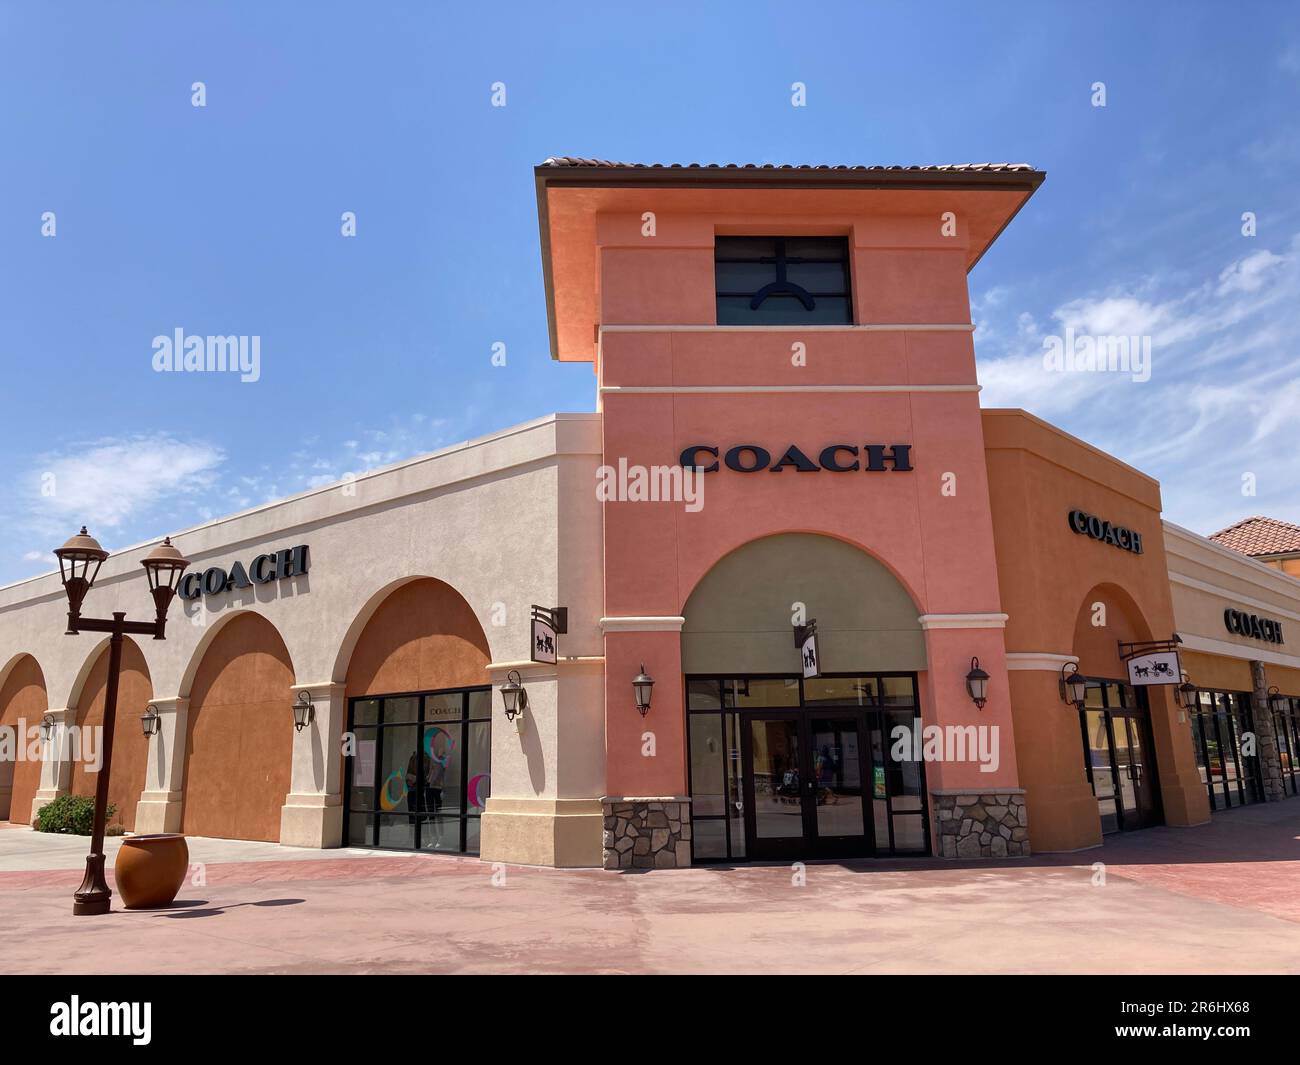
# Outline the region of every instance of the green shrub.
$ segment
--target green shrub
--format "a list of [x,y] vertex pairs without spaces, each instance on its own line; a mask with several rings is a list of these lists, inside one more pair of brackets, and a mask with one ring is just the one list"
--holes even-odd
[[[38,811],[34,826],[37,831],[81,835],[91,835],[93,827],[95,800],[89,796],[62,795]],[[115,804],[110,803],[107,808],[107,820],[112,818],[116,810]]]

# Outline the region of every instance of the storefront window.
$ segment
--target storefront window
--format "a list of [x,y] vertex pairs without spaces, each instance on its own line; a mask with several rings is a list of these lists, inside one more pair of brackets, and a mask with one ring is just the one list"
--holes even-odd
[[853,322],[849,280],[848,243],[845,237],[782,237],[718,236],[715,241],[715,280],[717,325],[846,324]]
[[1144,828],[1162,820],[1153,746],[1150,731],[1145,691],[1117,681],[1089,678],[1080,719],[1087,775],[1097,802],[1102,833]]
[[345,760],[347,842],[351,845],[399,849],[477,853],[480,817],[490,791],[490,688],[352,700],[349,710],[349,730],[354,736],[353,750]]
[[893,731],[899,727],[910,732],[918,722],[914,674],[829,676],[803,681],[796,677],[686,678],[693,857],[696,862],[775,857],[777,851],[794,856],[928,853],[928,814],[923,761],[894,757]]
[[1246,753],[1258,739],[1254,736],[1253,711],[1249,694],[1202,690],[1197,694],[1197,705],[1191,712],[1192,742],[1213,811],[1263,801],[1262,773],[1256,747],[1251,754]]
[[1300,765],[1296,762],[1300,754],[1300,698],[1284,697],[1279,704],[1275,699],[1273,714],[1284,793],[1293,797],[1300,792]]

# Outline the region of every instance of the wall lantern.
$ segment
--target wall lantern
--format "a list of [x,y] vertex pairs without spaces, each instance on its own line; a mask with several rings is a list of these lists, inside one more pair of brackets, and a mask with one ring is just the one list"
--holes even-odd
[[42,717],[39,728],[41,740],[48,743],[52,735],[55,722],[52,714],[47,712]]
[[1198,702],[1199,689],[1190,680],[1189,674],[1184,670],[1182,674],[1182,683],[1177,687],[1176,692],[1179,704],[1185,709],[1190,711],[1196,709]]
[[640,672],[632,681],[634,689],[636,707],[643,718],[651,707],[652,691],[655,681],[647,674],[643,662],[640,667]]
[[1269,687],[1267,694],[1267,699],[1270,709],[1275,713],[1280,713],[1284,712],[1287,706],[1288,696],[1283,695],[1280,691],[1278,687],[1275,685]]
[[1077,665],[1072,662],[1066,662],[1062,667],[1060,681],[1060,692],[1062,701],[1072,705],[1078,709],[1082,708],[1086,700],[1087,680],[1079,674]]
[[519,671],[511,669],[507,674],[507,681],[500,689],[504,707],[504,712],[508,721],[513,723],[517,715],[522,714],[527,707],[528,703],[526,690],[522,685]]
[[149,704],[146,709],[146,712],[140,717],[143,734],[146,737],[156,736],[159,732],[160,724],[160,719],[157,708],[154,704]]
[[292,706],[295,730],[300,731],[310,725],[314,720],[314,703],[310,692],[303,690],[299,690]]
[[968,693],[978,709],[982,710],[987,701],[989,674],[981,668],[977,657],[972,657],[970,670],[965,678]]

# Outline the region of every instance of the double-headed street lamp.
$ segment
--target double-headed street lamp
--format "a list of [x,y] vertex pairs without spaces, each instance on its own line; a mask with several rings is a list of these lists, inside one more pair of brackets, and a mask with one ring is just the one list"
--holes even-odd
[[83,526],[78,534],[53,553],[59,558],[61,577],[69,602],[67,635],[77,635],[82,631],[110,633],[110,654],[104,711],[101,766],[97,778],[91,847],[82,884],[74,894],[73,915],[92,915],[108,913],[112,894],[105,882],[103,846],[120,671],[122,641],[125,634],[149,636],[156,640],[165,639],[166,616],[181,576],[189,563],[172,544],[169,537],[142,560],[155,604],[156,618],[151,622],[128,622],[124,612],[113,612],[111,619],[83,618],[80,613],[82,604],[108,554]]

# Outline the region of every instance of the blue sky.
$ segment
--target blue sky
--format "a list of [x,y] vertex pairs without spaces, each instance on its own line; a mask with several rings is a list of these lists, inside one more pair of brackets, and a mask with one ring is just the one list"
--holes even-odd
[[[1161,479],[1167,517],[1205,533],[1255,512],[1300,521],[1300,372],[1300,9],[1284,3],[1057,5],[742,3],[639,5],[375,3],[18,3],[0,2],[0,354],[6,391],[0,465],[0,583],[49,569],[49,552],[85,519],[110,550],[556,410],[593,409],[591,367],[553,364],[548,352],[531,166],[558,153],[629,160],[872,163],[1027,161],[1049,172],[1047,182],[970,276],[985,405],[1022,405]],[[1049,374],[1042,369],[1043,338],[1066,330],[1152,337],[1152,379],[1142,384],[1120,374]],[[173,332],[261,336],[261,380],[153,372],[152,338]],[[356,211],[358,236],[340,237],[341,212]],[[790,106],[794,81],[807,84],[807,107]],[[191,106],[193,82],[206,84],[207,107]],[[492,83],[505,83],[507,106],[491,107]],[[55,212],[56,237],[41,236],[43,213]],[[495,342],[506,344],[507,366],[491,366]],[[1096,81],[1106,84],[1106,107],[1091,105]],[[1242,236],[1245,211],[1257,216],[1257,235]],[[1257,496],[1242,495],[1244,474],[1254,474]]]

